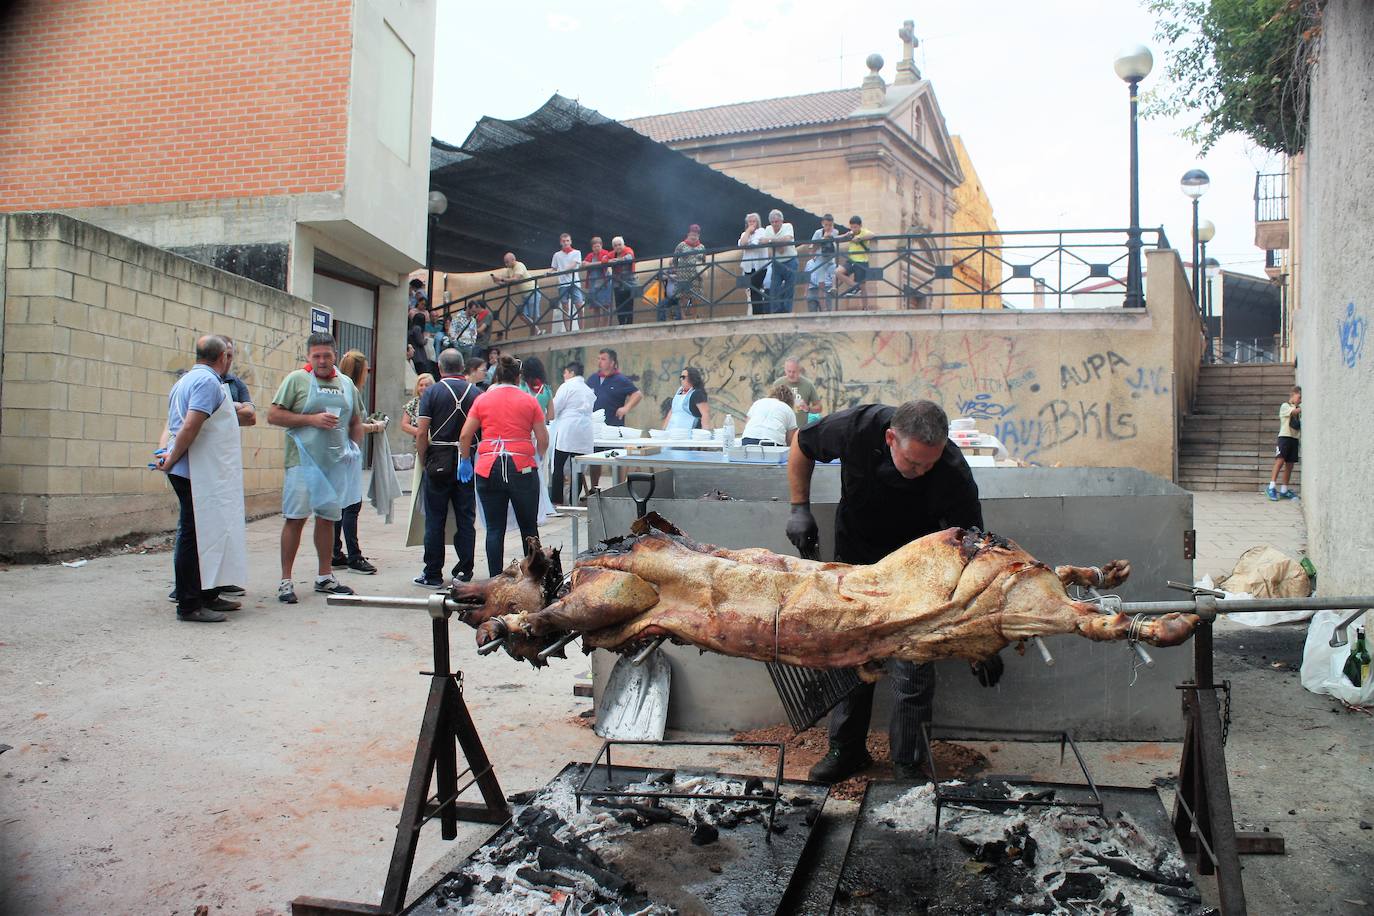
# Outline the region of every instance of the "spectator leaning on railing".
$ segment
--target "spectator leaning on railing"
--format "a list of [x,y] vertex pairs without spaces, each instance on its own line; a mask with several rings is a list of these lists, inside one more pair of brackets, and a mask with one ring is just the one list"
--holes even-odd
[[622,236],[613,237],[611,256],[607,263],[611,266],[615,302],[616,322],[621,325],[631,324],[633,320],[634,298],[634,263],[635,253],[625,242]]
[[[499,271],[490,273],[491,278],[495,284],[508,288],[508,295],[512,297],[520,297],[520,314],[529,324],[534,333],[541,333],[537,326],[540,310],[540,294],[538,288],[530,282],[528,270],[524,264],[516,259],[514,253],[508,252],[503,257],[504,267]],[[528,291],[523,290],[528,285]]]
[[741,257],[740,268],[743,275],[749,277],[750,314],[765,314],[763,286],[767,277],[769,257],[768,249],[762,247],[761,243],[764,233],[759,215],[752,212],[746,215],[746,224],[737,244],[744,249]]
[[822,216],[822,226],[813,233],[811,249],[814,255],[806,264],[806,272],[809,278],[807,297],[808,309],[813,312],[833,310],[835,305],[833,296],[835,287],[837,239],[839,235],[835,227],[833,214],[827,213]]
[[610,311],[612,304],[612,294],[609,268],[604,266],[612,257],[611,253],[604,248],[601,237],[595,236],[590,239],[590,249],[582,260],[587,276],[587,295],[590,308],[585,326],[590,328],[610,326]]
[[573,247],[570,234],[563,232],[560,236],[560,248],[553,255],[550,269],[558,274],[557,280],[559,292],[558,303],[563,315],[563,329],[570,332],[579,329],[581,310],[585,300],[579,277],[579,269],[582,264],[582,253]]
[[765,228],[761,241],[771,252],[769,291],[767,309],[768,313],[791,313],[793,309],[793,300],[798,262],[794,231],[790,223],[785,222],[781,211],[775,209],[769,212],[769,226]]
[[[685,315],[689,318],[695,318],[695,303],[702,300],[702,280],[705,267],[705,248],[700,238],[700,225],[693,224],[689,227],[686,237],[675,247],[673,259],[672,281],[667,298],[671,302],[675,320],[681,320]],[[661,302],[658,312],[658,321],[666,320],[666,303]]]

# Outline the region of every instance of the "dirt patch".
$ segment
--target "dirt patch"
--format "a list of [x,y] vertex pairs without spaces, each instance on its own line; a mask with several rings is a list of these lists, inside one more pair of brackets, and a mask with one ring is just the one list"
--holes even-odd
[[[827,753],[829,747],[828,734],[820,728],[813,728],[794,736],[791,727],[784,725],[777,725],[739,733],[734,736],[735,741],[783,742],[786,746],[784,777],[792,779],[807,779],[809,769]],[[893,778],[888,735],[876,731],[868,739],[867,748],[874,761],[873,765],[850,779],[834,784],[831,790],[831,797],[853,800],[861,798],[869,781]],[[933,745],[936,769],[941,778],[966,778],[987,769],[989,761],[983,754],[967,746],[947,741],[935,741]],[[773,752],[766,748],[749,748],[750,752],[771,761],[775,758]]]
[[1142,763],[1161,761],[1173,761],[1178,759],[1181,753],[1180,746],[1172,744],[1143,743],[1133,745],[1118,752],[1106,755],[1106,760],[1115,763],[1135,762]]

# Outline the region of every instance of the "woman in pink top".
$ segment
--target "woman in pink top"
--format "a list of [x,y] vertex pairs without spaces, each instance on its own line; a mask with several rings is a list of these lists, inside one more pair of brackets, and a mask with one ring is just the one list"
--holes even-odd
[[[508,507],[513,508],[526,554],[530,549],[529,538],[538,538],[537,517],[540,489],[539,460],[549,445],[543,410],[535,398],[519,389],[520,362],[512,357],[502,355],[494,366],[492,386],[475,401],[461,430],[459,444],[459,480],[466,483],[476,475],[476,493],[482,507],[486,525],[486,550],[490,577],[495,577],[502,569]],[[478,443],[475,468],[470,456],[473,439],[480,430],[481,438]]]

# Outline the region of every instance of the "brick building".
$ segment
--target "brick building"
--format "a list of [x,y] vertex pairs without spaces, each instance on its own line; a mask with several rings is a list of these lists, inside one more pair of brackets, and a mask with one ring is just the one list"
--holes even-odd
[[[177,501],[144,466],[165,420],[167,390],[192,362],[194,338],[210,331],[235,338],[239,371],[261,409],[287,371],[301,363],[314,309],[326,306],[342,347],[363,349],[374,366],[370,404],[396,417],[403,401],[406,278],[424,260],[435,9],[434,0],[233,0],[215,5],[185,0],[27,0],[0,13],[0,354],[0,555],[45,555],[173,526]],[[272,512],[279,503],[281,431],[262,427],[245,431],[245,490],[251,513]]]
[[379,306],[404,294],[404,276],[424,259],[435,6],[432,0],[305,0],[284,4],[237,0],[213,5],[190,0],[30,0],[12,5],[0,33],[0,211],[56,211],[331,307],[343,340],[366,351],[381,369],[389,356],[374,349]]

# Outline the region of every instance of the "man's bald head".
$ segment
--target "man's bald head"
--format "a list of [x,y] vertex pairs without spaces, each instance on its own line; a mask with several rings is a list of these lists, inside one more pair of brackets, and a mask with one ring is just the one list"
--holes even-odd
[[219,360],[228,348],[228,343],[224,338],[217,335],[204,335],[197,340],[195,351],[197,361],[211,364]]

